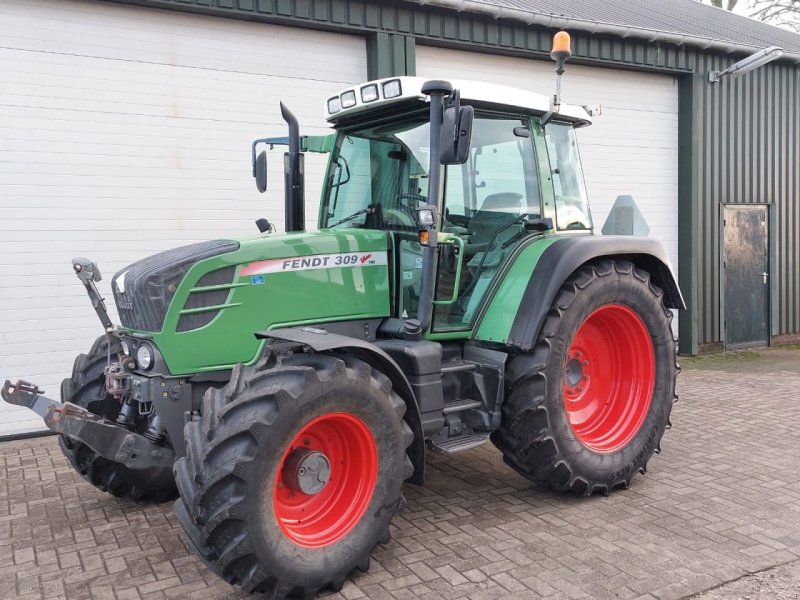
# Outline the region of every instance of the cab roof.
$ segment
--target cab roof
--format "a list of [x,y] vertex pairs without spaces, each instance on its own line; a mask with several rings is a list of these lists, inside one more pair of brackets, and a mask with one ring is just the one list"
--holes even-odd
[[[431,79],[418,77],[391,77],[372,81],[343,89],[336,95],[329,98],[325,105],[325,117],[327,121],[335,124],[343,120],[350,121],[351,117],[375,108],[386,108],[400,104],[413,104],[415,100],[421,102],[427,102],[428,97],[422,93],[423,84]],[[462,103],[472,105],[478,108],[495,108],[510,109],[532,114],[544,114],[550,110],[550,96],[511,87],[475,81],[455,79],[445,79],[460,91]],[[592,121],[585,107],[562,103],[558,115],[559,120],[575,123],[576,127],[590,125]]]

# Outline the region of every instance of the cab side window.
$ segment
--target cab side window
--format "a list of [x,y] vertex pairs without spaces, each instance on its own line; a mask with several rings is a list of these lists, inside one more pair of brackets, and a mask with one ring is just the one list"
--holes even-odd
[[592,228],[592,224],[576,138],[575,131],[571,125],[552,122],[545,127],[545,136],[554,190],[556,210],[556,222],[558,230],[587,230]]

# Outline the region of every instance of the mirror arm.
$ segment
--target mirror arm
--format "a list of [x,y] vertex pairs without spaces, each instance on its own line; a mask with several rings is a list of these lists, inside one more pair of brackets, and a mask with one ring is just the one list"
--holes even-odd
[[253,177],[256,177],[256,149],[259,144],[267,144],[270,146],[270,150],[274,149],[274,145],[289,145],[289,138],[285,136],[281,137],[274,137],[260,138],[253,141],[251,147],[251,159],[252,163]]

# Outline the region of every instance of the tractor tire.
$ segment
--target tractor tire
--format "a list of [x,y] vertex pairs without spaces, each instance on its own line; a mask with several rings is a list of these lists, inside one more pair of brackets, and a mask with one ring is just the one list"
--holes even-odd
[[[177,491],[171,469],[163,468],[132,469],[96,454],[89,446],[68,436],[59,435],[59,444],[62,451],[74,469],[87,481],[102,491],[139,502],[147,501],[162,502],[175,499]],[[106,393],[104,370],[108,360],[108,338],[104,335],[95,341],[88,354],[80,354],[75,360],[71,377],[63,380],[61,387],[62,402],[70,402],[84,408],[97,415],[114,420],[120,411],[120,402]]]
[[354,567],[366,572],[374,545],[389,542],[389,522],[404,504],[401,488],[414,469],[405,453],[414,436],[403,419],[406,403],[392,391],[390,379],[354,357],[304,353],[285,357],[269,368],[236,366],[225,389],[209,389],[204,398],[202,419],[188,422],[184,430],[187,456],[176,462],[175,473],[181,495],[175,507],[193,550],[207,566],[227,581],[250,592],[267,592],[270,598],[313,597],[325,587],[338,591]]
[[608,494],[616,488],[627,488],[633,475],[645,472],[648,460],[659,448],[676,397],[676,349],[671,327],[672,313],[663,304],[663,291],[653,284],[648,274],[627,261],[605,259],[580,268],[558,291],[532,352],[512,359],[506,375],[509,387],[502,408],[501,426],[490,437],[511,467],[541,487],[558,491],[571,491],[579,495]]

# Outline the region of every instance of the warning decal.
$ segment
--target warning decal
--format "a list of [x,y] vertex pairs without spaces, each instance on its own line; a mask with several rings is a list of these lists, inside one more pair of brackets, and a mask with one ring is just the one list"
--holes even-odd
[[241,268],[240,276],[251,276],[275,273],[321,269],[361,267],[384,265],[388,264],[386,252],[352,252],[344,253],[317,255],[293,258],[274,259],[249,263]]

